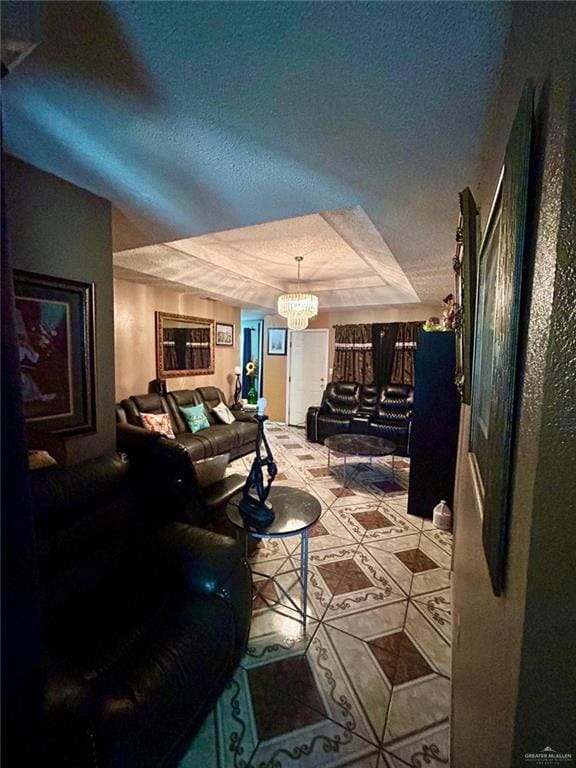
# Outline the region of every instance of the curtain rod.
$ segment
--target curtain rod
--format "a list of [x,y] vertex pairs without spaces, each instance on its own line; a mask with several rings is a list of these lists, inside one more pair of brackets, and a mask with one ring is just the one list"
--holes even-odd
[[405,321],[393,321],[381,322],[359,323],[346,323],[342,324],[332,325],[331,328],[334,329],[338,327],[342,327],[360,325],[377,325],[400,324],[421,324],[424,320],[409,320]]

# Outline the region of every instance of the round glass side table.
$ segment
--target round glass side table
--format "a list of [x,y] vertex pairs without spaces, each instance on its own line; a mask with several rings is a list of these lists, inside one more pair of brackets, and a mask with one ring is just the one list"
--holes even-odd
[[[286,487],[271,487],[269,498],[274,510],[275,519],[266,529],[258,530],[247,526],[238,508],[242,495],[238,494],[229,501],[226,507],[226,516],[234,526],[248,535],[258,539],[277,538],[286,538],[300,535],[300,567],[288,569],[272,576],[253,570],[253,574],[273,580],[278,588],[289,601],[299,615],[302,623],[305,628],[307,615],[308,535],[309,531],[319,519],[321,512],[320,502],[314,496],[298,488]],[[292,573],[298,574],[302,589],[302,604],[300,608],[292,597],[275,577]]]

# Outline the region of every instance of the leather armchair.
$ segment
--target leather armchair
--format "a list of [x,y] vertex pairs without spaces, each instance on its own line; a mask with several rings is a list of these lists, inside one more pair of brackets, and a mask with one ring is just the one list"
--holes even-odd
[[333,382],[328,384],[324,393],[320,407],[309,409],[307,415],[307,429],[308,439],[317,442],[321,442],[330,435],[341,434],[349,432],[352,419],[359,411],[359,394],[360,386],[352,382]]
[[174,764],[230,679],[246,647],[250,623],[251,593],[249,569],[234,541],[209,531],[168,520],[169,511],[150,502],[149,487],[155,480],[151,476],[145,486],[133,477],[127,460],[115,454],[70,467],[53,467],[35,471],[31,478],[39,547],[39,567],[43,596],[45,663],[44,710],[46,763],[69,768],[152,768]]
[[159,508],[170,498],[170,515],[172,519],[215,530],[235,537],[235,529],[228,525],[220,512],[230,499],[243,488],[246,478],[243,474],[236,473],[226,476],[225,472],[230,459],[228,453],[195,462],[190,460],[189,453],[181,443],[163,436],[128,424],[117,424],[117,448],[129,456],[133,466],[133,472],[146,484],[146,478],[155,477],[155,482],[148,492]]
[[385,387],[378,387],[374,385],[360,385],[353,382],[332,382],[327,386],[320,406],[309,408],[307,415],[307,439],[313,442],[323,442],[329,435],[352,433],[357,434],[376,435],[392,441],[398,446],[397,455],[409,455],[409,442],[413,405],[413,387],[406,385],[389,385]]

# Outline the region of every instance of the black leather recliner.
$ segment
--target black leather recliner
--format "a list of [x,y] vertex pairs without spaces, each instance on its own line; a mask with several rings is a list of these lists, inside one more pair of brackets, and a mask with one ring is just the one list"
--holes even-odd
[[247,476],[239,473],[225,474],[230,457],[228,453],[198,461],[191,461],[187,450],[179,441],[167,438],[160,434],[127,424],[117,424],[117,448],[129,456],[134,473],[144,485],[150,477],[154,478],[154,483],[148,486],[148,499],[160,508],[170,499],[170,517],[175,520],[206,528],[236,539],[251,553],[258,547],[259,540],[243,534],[229,522],[225,514],[225,506],[229,500],[243,489]]
[[398,446],[397,455],[409,455],[409,441],[413,404],[413,388],[408,385],[391,385],[380,387],[340,381],[327,384],[320,407],[310,407],[307,414],[307,439],[313,442],[323,442],[325,438],[331,435],[348,433],[374,435],[392,441]]
[[235,541],[211,532],[170,520],[169,498],[162,507],[150,503],[149,488],[155,480],[150,476],[146,485],[133,481],[127,459],[113,454],[70,467],[52,467],[33,472],[31,478],[39,548],[39,565],[43,602],[45,662],[44,708],[46,764],[70,768],[154,768],[175,764],[234,672],[246,648],[251,612],[250,570]]

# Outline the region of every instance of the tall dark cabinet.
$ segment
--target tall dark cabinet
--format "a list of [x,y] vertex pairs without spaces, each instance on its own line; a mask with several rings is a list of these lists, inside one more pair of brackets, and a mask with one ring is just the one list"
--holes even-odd
[[408,514],[431,519],[435,504],[444,499],[452,509],[459,424],[460,400],[455,384],[455,340],[453,331],[439,332],[428,332],[420,330],[418,334],[415,361],[414,407],[410,443],[410,478],[408,500]]

